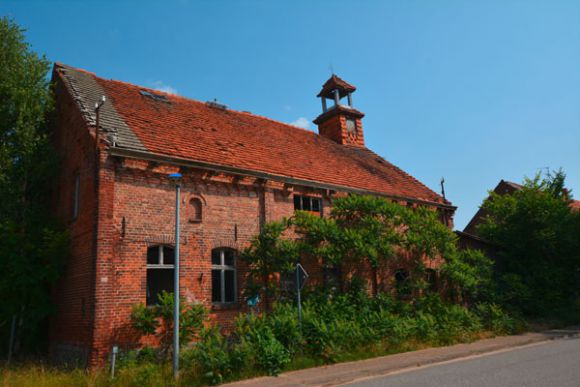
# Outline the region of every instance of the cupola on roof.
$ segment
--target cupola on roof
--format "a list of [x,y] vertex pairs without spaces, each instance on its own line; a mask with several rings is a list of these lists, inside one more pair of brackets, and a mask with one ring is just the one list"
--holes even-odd
[[356,87],[350,84],[334,74],[324,83],[320,92],[316,97],[323,97],[331,99],[334,98],[334,90],[338,90],[340,98],[342,98],[355,91]]

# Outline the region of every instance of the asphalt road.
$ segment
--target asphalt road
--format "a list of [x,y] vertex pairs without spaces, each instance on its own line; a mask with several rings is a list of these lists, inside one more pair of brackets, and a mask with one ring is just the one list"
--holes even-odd
[[580,387],[580,336],[552,341],[526,347],[443,364],[423,367],[382,377],[364,380],[348,384],[348,386],[367,387],[383,386],[394,387],[400,386],[427,387],[480,387],[487,386],[500,387],[509,386],[518,387],[522,386],[529,387]]

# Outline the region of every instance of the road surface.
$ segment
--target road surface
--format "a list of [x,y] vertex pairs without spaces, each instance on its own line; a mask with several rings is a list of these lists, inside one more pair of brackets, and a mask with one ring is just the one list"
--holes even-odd
[[426,387],[521,387],[580,387],[580,337],[570,337],[529,346],[441,364],[400,371],[386,376],[357,381],[345,385],[352,387],[371,387],[380,386],[397,387],[401,386]]

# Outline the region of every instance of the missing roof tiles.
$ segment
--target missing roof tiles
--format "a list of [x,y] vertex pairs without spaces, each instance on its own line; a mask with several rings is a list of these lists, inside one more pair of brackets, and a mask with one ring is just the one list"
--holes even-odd
[[227,109],[227,105],[217,102],[217,99],[212,100],[214,101],[207,101],[206,104],[207,106],[218,109],[222,110],[226,110]]
[[139,93],[143,96],[150,98],[156,101],[166,102],[168,103],[170,102],[168,98],[164,95],[160,94],[157,94],[146,90],[140,90]]

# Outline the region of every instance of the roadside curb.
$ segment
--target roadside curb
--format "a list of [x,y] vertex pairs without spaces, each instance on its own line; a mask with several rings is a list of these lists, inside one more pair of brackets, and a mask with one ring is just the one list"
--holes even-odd
[[403,372],[421,367],[467,358],[481,356],[499,351],[519,348],[548,341],[580,336],[580,326],[571,327],[511,336],[501,336],[474,342],[443,347],[437,347],[351,362],[341,363],[283,373],[276,377],[263,377],[235,382],[226,385],[231,387],[242,386],[286,387],[293,386],[331,386],[351,383],[356,381],[378,377],[398,372]]

